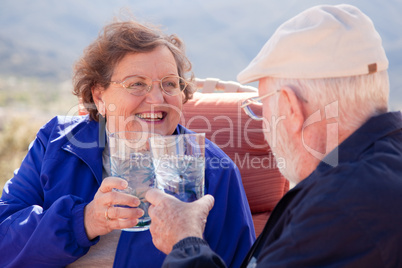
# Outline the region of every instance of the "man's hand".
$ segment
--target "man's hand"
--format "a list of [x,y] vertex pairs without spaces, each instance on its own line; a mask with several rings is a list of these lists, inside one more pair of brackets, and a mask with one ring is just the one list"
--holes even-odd
[[185,203],[170,195],[156,189],[151,189],[146,194],[146,199],[152,204],[149,208],[149,214],[151,218],[151,222],[150,231],[152,235],[154,245],[160,250],[166,254],[169,254],[175,244],[186,237],[196,237],[203,238],[203,234],[208,215],[214,204],[214,198],[210,195],[206,195],[198,200],[191,203]]

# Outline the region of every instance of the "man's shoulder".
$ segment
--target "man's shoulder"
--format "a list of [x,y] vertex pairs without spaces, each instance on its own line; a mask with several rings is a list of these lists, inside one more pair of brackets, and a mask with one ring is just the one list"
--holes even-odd
[[381,207],[377,200],[381,199],[385,202],[402,206],[402,195],[399,194],[402,192],[402,185],[399,174],[402,174],[402,165],[396,166],[397,162],[384,161],[383,156],[374,153],[371,158],[365,158],[352,162],[339,163],[336,167],[332,167],[325,172],[316,171],[294,188],[300,187],[300,191],[306,206],[321,207],[347,208],[358,212],[360,207],[371,207],[374,211],[387,213]]

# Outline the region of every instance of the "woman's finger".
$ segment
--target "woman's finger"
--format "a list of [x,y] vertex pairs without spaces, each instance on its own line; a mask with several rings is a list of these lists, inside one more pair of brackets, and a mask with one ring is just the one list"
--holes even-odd
[[131,208],[115,206],[112,206],[107,209],[107,215],[110,220],[117,219],[122,219],[122,220],[131,218],[136,219],[141,217],[144,215],[144,211],[142,209],[138,208]]
[[106,193],[111,191],[114,189],[124,190],[128,185],[127,181],[126,181],[123,179],[116,177],[106,177],[102,182],[101,186],[99,187],[99,191],[103,193]]
[[126,206],[131,208],[138,207],[141,203],[138,197],[128,194],[121,192],[116,191],[112,191],[103,195],[102,196],[102,203],[106,206],[111,206],[115,205]]

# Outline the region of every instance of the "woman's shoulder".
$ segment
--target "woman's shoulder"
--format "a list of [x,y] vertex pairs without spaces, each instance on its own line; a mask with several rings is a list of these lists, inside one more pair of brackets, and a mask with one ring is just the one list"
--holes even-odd
[[75,133],[84,126],[92,123],[89,116],[56,116],[51,119],[44,125],[42,127],[38,132],[37,137],[41,139],[57,139],[65,136],[70,133]]
[[43,127],[56,126],[68,128],[74,125],[76,125],[84,123],[86,124],[90,122],[91,121],[88,115],[82,116],[64,116],[58,115],[49,120]]

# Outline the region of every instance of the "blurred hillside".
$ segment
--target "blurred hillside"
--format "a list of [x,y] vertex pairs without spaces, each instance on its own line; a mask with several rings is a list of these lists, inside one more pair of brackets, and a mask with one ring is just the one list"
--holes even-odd
[[103,25],[112,20],[114,16],[130,12],[140,20],[159,24],[167,33],[176,33],[185,41],[188,55],[193,64],[193,70],[196,76],[201,78],[216,77],[226,80],[236,80],[236,76],[254,57],[266,41],[280,24],[305,9],[314,5],[326,3],[330,4],[349,3],[357,6],[371,18],[383,39],[383,43],[390,62],[391,101],[391,109],[402,109],[402,0],[306,0],[302,1],[292,0],[271,1],[255,0],[221,0],[217,1],[209,0],[154,0],[150,1],[130,0],[99,1],[77,0],[60,1],[54,0],[0,0],[0,7],[0,187],[3,187],[1,179],[10,178],[12,170],[18,167],[29,143],[34,137],[39,126],[57,114],[70,114],[76,104],[76,100],[71,93],[71,68],[84,49],[97,35]]
[[122,8],[128,8],[138,19],[162,25],[167,32],[179,34],[186,42],[188,54],[193,63],[195,75],[201,78],[216,77],[227,80],[235,80],[237,73],[245,67],[281,23],[308,7],[318,4],[327,3],[333,4],[346,2],[357,6],[372,18],[377,29],[383,38],[384,46],[390,61],[390,70],[392,90],[392,106],[399,106],[402,101],[402,22],[402,0],[345,0],[341,1],[333,0],[306,0],[302,1],[292,0],[273,1],[251,0],[247,1],[225,0],[218,1],[206,0],[187,1],[183,0],[165,1],[161,0],[149,1],[129,0],[99,1],[95,2],[76,0],[63,1],[49,0],[38,0],[34,1],[24,0],[1,0],[0,5],[0,75],[33,76],[60,82],[70,78],[72,65],[79,56],[86,45],[94,39],[104,24],[112,20],[113,16],[118,15]]

